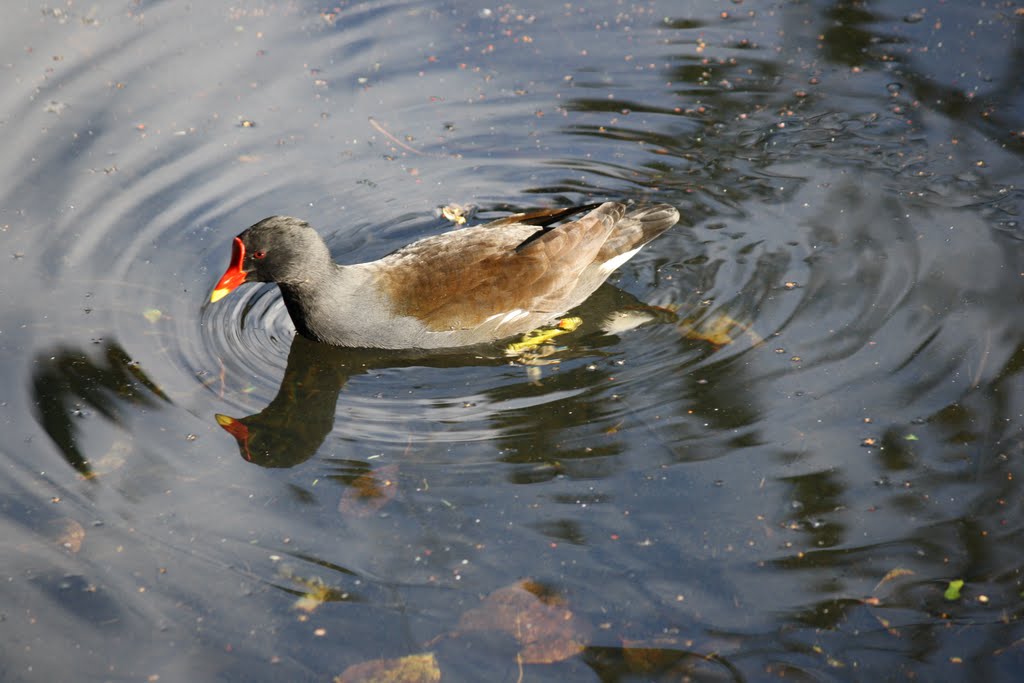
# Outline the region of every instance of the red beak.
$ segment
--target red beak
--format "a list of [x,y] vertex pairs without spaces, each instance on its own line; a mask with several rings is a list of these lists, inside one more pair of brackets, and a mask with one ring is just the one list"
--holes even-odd
[[243,269],[245,254],[245,246],[239,237],[234,238],[230,264],[212,292],[210,298],[211,303],[218,301],[240,285],[245,282],[247,273]]
[[226,431],[234,437],[244,452],[247,460],[252,460],[248,445],[249,431],[247,427],[239,421],[223,414],[215,414],[215,421]]

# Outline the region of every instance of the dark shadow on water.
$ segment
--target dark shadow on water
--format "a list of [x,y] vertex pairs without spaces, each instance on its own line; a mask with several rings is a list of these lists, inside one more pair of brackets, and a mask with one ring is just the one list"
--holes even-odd
[[90,463],[81,451],[76,439],[78,428],[76,422],[94,411],[118,426],[126,426],[119,405],[126,404],[155,408],[163,403],[170,404],[171,400],[147,375],[117,342],[105,342],[100,359],[95,359],[81,350],[66,348],[40,354],[36,357],[32,379],[32,394],[37,420],[71,466],[85,477],[93,475]]

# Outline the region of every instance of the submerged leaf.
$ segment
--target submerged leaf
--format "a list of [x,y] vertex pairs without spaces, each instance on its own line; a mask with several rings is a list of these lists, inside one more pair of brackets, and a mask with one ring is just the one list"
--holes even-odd
[[86,533],[81,524],[72,519],[65,519],[62,524],[60,533],[57,542],[63,547],[73,553],[77,553],[80,549]]
[[398,466],[395,462],[361,475],[351,482],[342,495],[338,505],[338,511],[344,515],[355,517],[366,517],[374,513],[396,497],[397,491],[397,482]]
[[736,320],[724,314],[712,314],[702,320],[689,319],[682,321],[679,325],[680,330],[686,338],[706,342],[714,346],[719,347],[730,344],[742,334],[746,333],[754,344],[762,343],[763,339],[750,329],[749,325]]
[[411,655],[396,659],[382,659],[363,662],[349,667],[340,675],[333,679],[334,683],[437,683],[441,678],[441,672],[433,653]]
[[332,592],[327,586],[321,584],[313,587],[296,601],[293,606],[296,609],[309,613],[313,612],[329,598]]
[[529,580],[525,580],[516,584],[497,590],[485,599],[482,605],[463,614],[459,624],[459,631],[500,631],[512,635],[518,642],[521,648],[520,655],[524,663],[554,663],[576,655],[585,648],[586,640],[585,628],[567,606],[563,598],[549,591],[539,583]]
[[681,329],[686,338],[710,343],[714,346],[724,346],[732,343],[733,339],[729,333],[734,324],[730,318],[723,316],[698,324],[694,324],[685,320]]
[[287,567],[281,567],[281,576],[286,578],[306,588],[306,592],[293,603],[293,608],[308,613],[315,611],[318,607],[326,602],[347,600],[350,596],[347,592],[326,585],[320,577],[306,578],[297,576]]
[[632,673],[647,673],[666,670],[681,659],[692,654],[685,651],[675,639],[668,638],[651,643],[623,640],[622,656]]
[[159,309],[153,308],[148,308],[143,313],[143,317],[149,322],[153,324],[157,323],[163,316],[163,314]]

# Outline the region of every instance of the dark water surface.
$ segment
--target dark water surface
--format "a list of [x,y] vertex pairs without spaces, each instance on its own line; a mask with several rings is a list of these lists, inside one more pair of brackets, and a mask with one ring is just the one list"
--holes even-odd
[[[298,2],[14,2],[0,23],[0,255],[4,260],[0,322],[0,681],[327,681],[358,662],[432,651],[445,681],[836,680],[1020,680],[1024,673],[1024,315],[1024,195],[1024,15],[1015,2],[635,2],[486,4],[409,2],[319,4]],[[340,261],[368,260],[447,227],[438,206],[475,203],[480,218],[520,209],[608,199],[673,203],[684,220],[625,266],[581,311],[585,327],[559,339],[558,365],[509,364],[498,347],[457,354],[382,354],[324,348],[296,338],[275,288],[250,285],[214,306],[204,304],[240,229],[271,213],[298,214],[319,228]],[[522,633],[470,629],[466,614],[521,579],[570,612],[575,650],[532,664]],[[597,325],[613,310],[662,307],[649,324],[605,335]],[[248,434],[239,446],[214,416],[236,418]]]

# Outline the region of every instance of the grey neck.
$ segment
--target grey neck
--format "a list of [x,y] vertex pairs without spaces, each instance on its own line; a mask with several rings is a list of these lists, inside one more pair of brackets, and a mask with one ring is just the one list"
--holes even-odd
[[363,313],[377,304],[374,293],[366,286],[367,276],[358,266],[340,266],[332,263],[327,273],[319,273],[302,283],[278,283],[285,305],[298,332],[304,336],[327,344],[347,346],[366,346],[367,316]]

